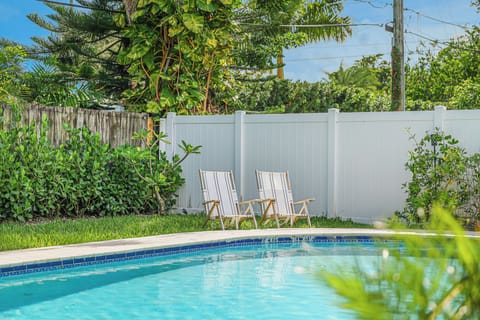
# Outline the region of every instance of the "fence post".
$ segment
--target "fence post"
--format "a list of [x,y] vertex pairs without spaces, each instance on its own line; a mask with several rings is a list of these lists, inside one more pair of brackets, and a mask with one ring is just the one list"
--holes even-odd
[[446,109],[446,107],[444,106],[435,106],[434,109],[434,129],[438,129],[441,133],[443,131],[444,127],[444,120]]
[[245,178],[244,161],[245,152],[244,139],[244,119],[246,114],[245,111],[236,111],[234,120],[235,122],[234,126],[235,126],[234,144],[235,148],[234,169],[234,174],[237,185],[237,190],[239,194],[240,200],[243,200],[244,194],[244,182]]
[[171,143],[166,145],[166,151],[167,159],[171,160],[176,152],[176,132],[175,127],[176,113],[174,112],[169,112],[167,113],[166,124],[166,128],[167,140]]
[[328,155],[327,164],[327,216],[333,217],[337,217],[337,137],[337,123],[339,112],[339,110],[335,108],[329,108],[328,111],[328,146],[327,157]]
[[[166,133],[167,129],[166,128],[166,120],[165,118],[161,118],[159,121],[159,132],[167,134]],[[166,152],[167,144],[161,141],[159,141],[159,152]]]

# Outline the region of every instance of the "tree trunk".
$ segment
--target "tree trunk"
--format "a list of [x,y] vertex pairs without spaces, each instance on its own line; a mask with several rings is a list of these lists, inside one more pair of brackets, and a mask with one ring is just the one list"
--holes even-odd
[[284,79],[283,55],[283,49],[281,49],[281,51],[279,55],[277,57],[277,78],[282,79]]
[[131,24],[131,18],[133,14],[136,10],[137,2],[137,0],[124,0],[125,11],[126,13],[128,24]]

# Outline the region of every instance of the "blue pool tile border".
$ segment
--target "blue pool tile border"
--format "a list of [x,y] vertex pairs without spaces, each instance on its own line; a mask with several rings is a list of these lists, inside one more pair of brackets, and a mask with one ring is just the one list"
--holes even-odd
[[221,248],[247,246],[265,244],[284,244],[301,242],[306,241],[316,243],[329,243],[350,244],[354,243],[371,244],[384,241],[390,241],[387,239],[383,240],[379,237],[359,235],[343,236],[307,236],[291,236],[265,237],[241,239],[226,240],[175,246],[116,253],[103,255],[68,258],[66,259],[19,265],[0,267],[0,278],[31,273],[78,267],[96,264],[100,264],[152,257],[194,252],[203,250]]

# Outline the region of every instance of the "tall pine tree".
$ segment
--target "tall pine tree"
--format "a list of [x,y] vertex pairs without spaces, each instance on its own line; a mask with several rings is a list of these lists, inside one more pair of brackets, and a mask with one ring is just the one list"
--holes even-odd
[[50,31],[52,33],[46,38],[35,37],[31,39],[36,43],[28,49],[34,59],[42,60],[49,59],[51,64],[53,55],[56,66],[62,71],[76,76],[78,80],[88,82],[90,86],[106,95],[117,97],[129,87],[129,76],[127,70],[128,66],[122,65],[117,62],[118,53],[128,45],[129,41],[121,35],[121,28],[114,21],[114,14],[125,12],[123,0],[76,0],[75,7],[50,3],[44,3],[55,12],[44,17],[42,17],[35,13],[28,15],[29,19],[41,27]]

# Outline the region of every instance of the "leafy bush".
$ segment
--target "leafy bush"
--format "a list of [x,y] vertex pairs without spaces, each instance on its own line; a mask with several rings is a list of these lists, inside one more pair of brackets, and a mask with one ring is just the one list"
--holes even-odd
[[[462,228],[449,212],[435,206],[428,228],[436,231],[435,235],[399,236],[402,244],[399,248],[383,248],[382,257],[367,267],[358,262],[350,271],[341,266],[332,271],[322,271],[319,276],[322,281],[332,287],[342,298],[341,305],[355,313],[357,319],[480,319],[480,255],[478,239],[468,238]],[[445,232],[451,233],[451,237],[445,236]]]
[[[383,91],[351,86],[339,85],[329,82],[319,82],[313,83],[274,79],[252,81],[238,81],[232,83],[232,88],[225,92],[217,92],[214,99],[213,104],[219,106],[224,110],[233,109],[260,112],[279,112],[294,113],[327,112],[329,108],[337,108],[342,112],[356,112],[387,111],[391,110],[391,96]],[[431,110],[435,104],[430,102],[408,100],[406,108],[410,110]]]
[[479,95],[480,89],[480,84],[470,79],[468,79],[464,81],[459,85],[454,87],[453,94],[449,101],[452,108],[457,109],[480,109],[480,99]]
[[430,219],[431,208],[433,203],[437,203],[457,215],[476,220],[479,214],[479,208],[478,199],[480,195],[478,184],[480,173],[479,169],[480,161],[480,155],[468,156],[465,150],[458,145],[458,141],[451,136],[437,130],[432,134],[428,134],[418,142],[415,139],[415,135],[411,135],[411,139],[415,141],[416,146],[409,154],[409,159],[405,166],[412,175],[411,180],[402,186],[407,192],[406,206],[402,212],[397,212],[396,216],[410,225],[420,224]]
[[[92,134],[86,129],[68,129],[69,137],[66,142],[58,148],[53,147],[49,142],[46,134],[48,127],[45,119],[39,128],[34,125],[13,127],[9,130],[0,130],[0,181],[0,220],[16,220],[23,221],[31,219],[76,216],[109,216],[136,213],[145,213],[153,210],[166,210],[175,204],[175,193],[184,181],[180,176],[179,155],[174,156],[173,163],[167,160],[165,153],[158,153],[158,147],[143,149],[127,146],[113,149],[107,144],[102,143],[98,134]],[[158,197],[162,198],[162,207],[158,209],[159,205]],[[158,188],[151,184],[157,181]],[[157,199],[153,196],[155,191]],[[189,148],[195,148],[185,144]]]

